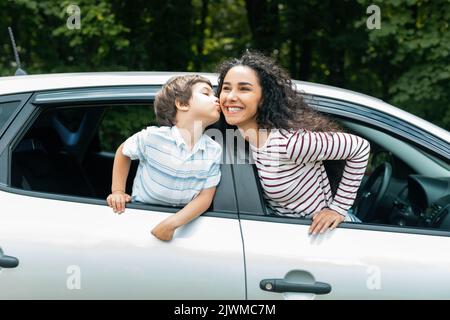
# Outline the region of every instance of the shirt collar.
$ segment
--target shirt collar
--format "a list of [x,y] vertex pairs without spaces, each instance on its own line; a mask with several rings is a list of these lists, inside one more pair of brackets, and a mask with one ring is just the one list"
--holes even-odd
[[[178,128],[174,125],[171,129],[173,137],[175,138],[175,140],[177,147],[184,145],[187,149],[187,145],[180,132]],[[197,150],[206,150],[206,143],[204,134],[202,134],[202,135],[195,145],[192,150],[192,154],[193,153],[197,152]]]

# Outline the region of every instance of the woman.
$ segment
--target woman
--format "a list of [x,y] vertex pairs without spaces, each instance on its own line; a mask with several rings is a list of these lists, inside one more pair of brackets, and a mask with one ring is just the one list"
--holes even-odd
[[[336,124],[311,109],[296,91],[287,72],[269,58],[254,52],[246,52],[241,58],[225,61],[219,68],[219,87],[218,91],[221,108],[228,124],[237,126],[242,136],[249,142],[264,192],[269,205],[276,214],[295,217],[308,217],[313,219],[309,232],[313,234],[322,233],[329,229],[334,229],[343,221],[359,221],[348,212],[354,201],[368,162],[370,147],[369,143],[361,137],[341,132]],[[346,160],[342,177],[334,197],[332,196],[329,181],[322,160]]]

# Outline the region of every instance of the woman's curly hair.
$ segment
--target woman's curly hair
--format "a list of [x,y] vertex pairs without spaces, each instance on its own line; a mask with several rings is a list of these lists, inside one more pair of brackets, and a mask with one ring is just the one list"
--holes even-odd
[[228,71],[235,66],[245,66],[253,69],[256,73],[262,88],[262,97],[256,119],[258,126],[263,129],[284,129],[288,130],[292,129],[297,130],[301,128],[313,131],[342,131],[339,125],[327,117],[318,113],[307,104],[301,94],[296,91],[295,86],[292,82],[287,71],[280,66],[272,59],[258,52],[247,51],[238,59],[231,59],[223,62],[218,68],[219,78],[218,96],[222,89],[224,79]]

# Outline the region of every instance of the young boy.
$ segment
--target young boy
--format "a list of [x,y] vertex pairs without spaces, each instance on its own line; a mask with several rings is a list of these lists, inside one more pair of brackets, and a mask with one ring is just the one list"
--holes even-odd
[[[203,132],[207,126],[216,122],[220,116],[220,107],[209,80],[197,75],[185,75],[171,78],[157,95],[154,106],[157,120],[162,127],[149,127],[133,135],[120,145],[116,152],[113,169],[111,193],[107,198],[108,205],[117,213],[122,213],[125,209],[125,203],[132,200],[147,203],[184,207],[175,214],[162,221],[152,230],[152,234],[159,239],[165,241],[171,240],[176,229],[194,219],[208,209],[212,202],[216,187],[220,180],[221,146]],[[135,159],[140,160],[133,186],[132,197],[124,192],[131,161]]]

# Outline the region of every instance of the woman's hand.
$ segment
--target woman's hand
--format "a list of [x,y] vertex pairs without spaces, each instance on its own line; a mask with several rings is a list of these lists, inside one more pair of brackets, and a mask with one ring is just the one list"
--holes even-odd
[[328,208],[325,208],[319,212],[314,214],[312,218],[312,223],[309,229],[309,233],[314,235],[318,233],[322,233],[329,229],[332,230],[338,226],[346,218],[340,214],[335,211]]
[[176,229],[177,228],[174,220],[172,216],[167,218],[162,221],[155,227],[153,229],[151,232],[154,236],[160,240],[164,241],[168,241],[172,240],[174,233]]
[[125,208],[125,203],[131,201],[131,196],[122,191],[115,191],[109,195],[106,200],[107,200],[108,205],[112,208],[115,213],[119,213],[120,214],[124,212]]

